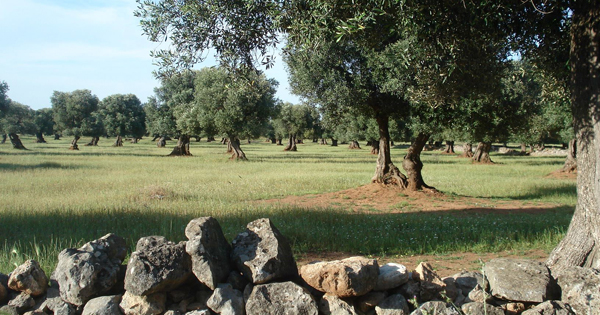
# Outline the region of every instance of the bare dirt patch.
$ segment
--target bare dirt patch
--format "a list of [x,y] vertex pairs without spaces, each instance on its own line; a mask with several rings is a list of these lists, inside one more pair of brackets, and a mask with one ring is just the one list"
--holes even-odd
[[409,192],[393,187],[376,184],[370,184],[361,187],[323,194],[298,196],[289,196],[279,199],[261,200],[262,203],[285,205],[292,205],[305,208],[318,209],[330,208],[344,210],[357,213],[399,213],[441,211],[451,211],[458,214],[463,213],[539,213],[557,207],[553,204],[540,202],[527,202],[511,200],[503,200],[447,195],[441,193],[423,192]]
[[563,172],[559,170],[557,171],[555,171],[547,175],[546,178],[554,179],[558,179],[565,180],[563,179],[570,180],[576,180],[577,178],[577,172]]

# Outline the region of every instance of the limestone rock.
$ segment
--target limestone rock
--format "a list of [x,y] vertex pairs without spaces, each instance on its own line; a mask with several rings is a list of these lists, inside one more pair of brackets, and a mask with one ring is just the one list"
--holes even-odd
[[429,263],[425,262],[421,262],[416,268],[411,277],[420,284],[420,292],[419,290],[420,299],[424,301],[428,301],[433,300],[439,297],[440,292],[446,289],[446,284],[437,274]]
[[390,296],[380,303],[375,307],[376,313],[378,315],[407,315],[410,313],[408,303],[404,296],[400,294],[395,294]]
[[521,315],[575,315],[575,314],[570,306],[561,301],[557,301],[553,300],[554,301],[547,301],[540,304],[533,308],[528,310],[521,313]]
[[208,310],[193,310],[195,311],[186,312],[185,315],[212,315],[212,313]]
[[393,263],[389,263],[384,265],[379,268],[379,274],[376,286],[373,290],[378,291],[383,291],[399,287],[409,281],[409,273],[404,265]]
[[113,234],[109,234],[99,239],[88,243],[78,249],[65,249],[59,254],[57,267],[52,276],[58,283],[60,287],[61,298],[68,303],[79,306],[83,305],[92,298],[99,296],[113,288],[117,282],[121,265],[127,253],[125,240],[122,238]]
[[466,271],[462,271],[452,276],[455,280],[456,287],[461,290],[464,295],[467,295],[470,291],[474,289],[477,284],[479,284],[481,288],[485,287],[483,274],[480,272]]
[[24,313],[23,315],[47,315],[46,313],[40,310],[32,310],[34,311],[29,311]]
[[388,296],[386,292],[378,291],[372,291],[358,298],[356,304],[358,310],[363,313],[367,313],[375,309],[376,306],[384,300]]
[[516,315],[520,314],[524,311],[525,311],[526,307],[525,303],[521,302],[516,302],[502,301],[498,302],[497,300],[495,304],[499,307],[504,311],[505,315]]
[[189,279],[192,274],[192,264],[190,256],[186,253],[184,241],[178,244],[169,241],[160,235],[141,238],[136,245],[136,251],[132,253],[128,264],[125,279],[125,287],[126,291],[134,295],[148,295],[159,292],[164,292],[175,289]]
[[48,278],[38,262],[34,260],[29,260],[16,268],[11,274],[8,281],[8,287],[13,290],[26,293],[32,296],[39,296],[45,293],[48,287]]
[[87,302],[83,309],[82,315],[121,315],[123,314],[120,309],[119,304],[121,302],[122,296],[118,295],[114,295],[112,296],[105,296],[94,298]]
[[219,314],[226,315],[245,315],[245,310],[244,299],[241,291],[233,289],[233,287],[229,284],[220,284],[214,291],[212,295],[206,303],[209,308],[215,312]]
[[272,223],[269,219],[258,219],[248,224],[246,231],[239,234],[232,242],[233,246],[231,257],[236,266],[244,275],[248,279],[255,284],[260,284],[275,280],[279,280],[291,277],[297,276],[298,271],[289,242]]
[[21,292],[17,297],[13,299],[8,302],[8,306],[14,307],[19,313],[23,313],[28,310],[32,308],[35,304],[35,300],[28,294],[24,292]]
[[122,312],[126,315],[157,315],[162,313],[165,311],[166,295],[165,293],[155,293],[150,295],[144,296],[139,296],[126,292],[123,296],[121,301],[119,305]]
[[20,315],[16,308],[12,306],[7,305],[3,305],[5,306],[0,307],[0,314],[5,315]]
[[319,314],[317,304],[313,297],[303,288],[292,282],[283,282],[281,283],[273,283],[258,285],[254,286],[248,297],[246,304],[246,314],[251,315],[280,314],[292,314],[315,315]]
[[460,315],[457,311],[452,308],[447,307],[446,303],[439,301],[432,301],[421,304],[419,308],[413,311],[410,315],[433,315],[431,314],[440,315]]
[[377,282],[379,272],[379,268],[376,260],[362,257],[351,257],[346,259],[327,262],[318,262],[309,264],[302,266],[300,272],[303,279],[312,287],[322,292],[341,297],[348,297],[364,295],[373,289]]
[[595,310],[600,310],[600,271],[595,269],[580,267],[571,267],[558,272],[555,276],[562,291],[562,301],[569,304],[575,313],[580,314],[587,314]]
[[498,258],[490,261],[484,267],[485,274],[490,286],[490,293],[495,297],[503,300],[540,303],[546,300],[554,298],[554,293],[555,289],[552,286],[552,281],[548,268],[542,263],[534,261],[521,259],[512,259]]
[[200,217],[189,222],[185,230],[185,235],[189,240],[186,244],[186,252],[191,256],[192,262],[192,271],[199,281],[214,291],[218,284],[225,281],[231,271],[230,261],[231,246],[224,236],[221,228],[217,220],[211,217]]
[[319,303],[319,310],[321,314],[328,315],[358,315],[351,304],[336,296],[325,294]]
[[492,305],[476,302],[466,303],[466,304],[462,305],[461,310],[467,315],[505,315],[504,311],[500,308]]
[[468,293],[468,295],[465,301],[465,302],[469,303],[470,302],[489,303],[493,301],[493,297],[488,293],[478,284]]

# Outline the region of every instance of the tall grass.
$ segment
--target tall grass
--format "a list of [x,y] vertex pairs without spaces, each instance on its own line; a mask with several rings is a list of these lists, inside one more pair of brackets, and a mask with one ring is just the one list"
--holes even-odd
[[[9,144],[0,145],[0,272],[9,273],[17,263],[29,258],[38,260],[48,272],[54,268],[58,251],[68,247],[75,247],[111,232],[127,238],[131,248],[141,236],[162,235],[174,241],[183,240],[185,226],[192,218],[210,215],[219,220],[227,237],[231,240],[249,221],[268,216],[292,242],[296,253],[311,251],[345,251],[360,254],[423,254],[471,251],[491,252],[508,249],[551,249],[565,233],[576,199],[573,180],[547,179],[545,175],[561,167],[564,157],[509,157],[494,155],[495,165],[473,165],[467,160],[432,152],[423,153],[425,181],[447,194],[495,199],[553,203],[551,210],[538,214],[472,214],[457,212],[393,214],[355,214],[345,210],[303,208],[261,204],[257,200],[337,191],[368,184],[374,170],[376,157],[365,150],[348,150],[346,146],[332,147],[309,143],[299,146],[299,152],[283,152],[281,147],[262,142],[242,145],[250,161],[244,162],[229,161],[224,146],[218,143],[191,143],[192,158],[165,157],[171,150],[157,148],[148,139],[119,148],[110,147],[112,140],[102,139],[98,147],[80,146],[80,151],[68,151],[69,139],[34,145],[32,138],[23,137],[29,151],[14,151]],[[391,153],[399,165],[406,148],[398,145]]]

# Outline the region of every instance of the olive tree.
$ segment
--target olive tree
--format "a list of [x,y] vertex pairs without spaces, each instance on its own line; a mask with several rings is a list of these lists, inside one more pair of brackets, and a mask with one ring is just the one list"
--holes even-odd
[[92,94],[90,90],[76,90],[72,92],[64,92],[54,91],[51,100],[54,121],[56,125],[56,129],[64,134],[74,136],[69,150],[78,150],[78,141],[86,128],[86,125],[90,125],[90,120],[94,119],[92,114],[97,110],[99,101],[98,97]]
[[134,94],[114,94],[104,98],[99,105],[99,112],[107,135],[117,137],[113,146],[119,147],[123,145],[122,136],[130,135],[134,140],[134,142],[145,134],[146,130],[145,121],[145,112],[139,99]]

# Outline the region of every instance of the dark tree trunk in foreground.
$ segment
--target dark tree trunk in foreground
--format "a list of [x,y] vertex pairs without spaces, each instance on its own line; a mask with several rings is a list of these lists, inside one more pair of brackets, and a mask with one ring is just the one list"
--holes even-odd
[[169,155],[170,156],[192,156],[192,155],[189,148],[190,142],[190,136],[186,135],[180,135],[178,139],[176,147],[174,147],[172,151]]
[[379,143],[379,150],[376,169],[375,173],[372,179],[372,183],[377,183],[389,185],[397,185],[406,189],[407,179],[391,161],[390,150],[391,149],[390,145],[389,124],[388,117],[384,115],[377,115],[376,119],[378,126],[380,138]]
[[491,159],[489,153],[491,149],[491,143],[485,142],[479,142],[474,154],[473,155],[473,161],[479,163],[486,163],[490,164],[494,163]]
[[444,149],[443,153],[446,154],[455,154],[454,147],[454,141],[446,141],[445,149]]
[[43,133],[39,132],[40,133],[36,133],[36,143],[47,143],[45,139],[44,138]]
[[353,140],[350,142],[349,149],[361,149],[359,142],[355,140]]
[[71,144],[69,150],[79,150],[78,145],[77,143],[80,138],[80,136],[75,136],[73,140],[72,139]]
[[571,101],[574,120],[574,126],[577,142],[577,206],[565,238],[560,242],[550,255],[546,262],[553,271],[575,266],[600,268],[600,171],[600,114],[600,77],[599,73],[600,49],[600,7],[596,1],[578,1],[574,3],[572,19],[570,60],[571,76]]
[[571,173],[577,171],[577,143],[576,139],[572,139],[568,144],[567,155],[565,163],[563,167],[560,171],[562,172]]
[[6,143],[7,135],[8,134],[3,134],[2,137],[2,141],[1,139],[0,144],[4,144]]
[[156,143],[157,147],[162,148],[166,147],[166,138],[163,136],[159,138]]
[[338,146],[338,140],[336,139],[331,138],[331,142],[332,142],[331,146]]
[[284,151],[297,151],[296,140],[296,135],[294,134],[290,134],[288,139],[288,143],[284,149]]
[[99,137],[92,137],[92,138],[89,143],[86,144],[86,146],[97,146],[99,141]]
[[26,150],[19,137],[18,134],[14,133],[9,133],[8,135],[12,144],[14,149],[25,150]]
[[113,147],[122,147],[123,145],[122,137],[119,134],[116,138],[115,143],[114,141]]
[[240,146],[240,142],[238,138],[230,138],[230,141],[233,153],[230,159],[235,160],[247,160],[245,154],[242,150]]
[[411,191],[415,191],[425,189],[434,189],[427,185],[426,185],[422,177],[422,172],[423,164],[420,159],[420,155],[428,140],[430,136],[429,134],[419,133],[416,139],[412,143],[407,152],[403,160],[402,167],[406,172],[408,179],[408,183],[406,188]]
[[59,134],[54,134],[54,140],[60,140],[61,135]]

